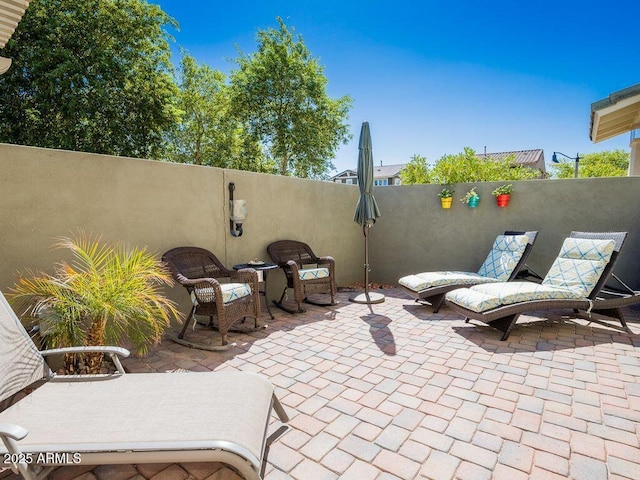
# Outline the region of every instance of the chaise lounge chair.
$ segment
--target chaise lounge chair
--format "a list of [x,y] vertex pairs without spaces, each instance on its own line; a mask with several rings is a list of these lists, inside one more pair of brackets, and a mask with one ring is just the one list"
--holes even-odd
[[[193,462],[222,462],[233,467],[246,479],[259,479],[264,455],[271,411],[275,410],[281,421],[288,421],[287,415],[275,396],[272,384],[262,376],[246,372],[125,373],[117,356],[128,356],[127,350],[116,347],[85,347],[39,352],[4,297],[0,294],[0,406],[8,407],[0,414],[0,456],[8,466],[28,480],[41,480],[57,465],[86,464],[90,465],[115,464]],[[45,362],[43,355],[89,351],[100,351],[111,357],[117,369],[115,374],[73,377],[54,375]],[[23,389],[38,386],[34,391],[23,397]]]
[[501,282],[513,280],[523,268],[535,241],[538,231],[524,232],[506,231],[503,235],[499,235],[494,242],[491,250],[477,273],[456,271],[446,271],[426,272],[402,277],[398,281],[401,287],[418,302],[431,305],[434,313],[438,313],[447,292],[462,287],[491,282]]
[[457,289],[446,294],[446,304],[455,311],[465,316],[467,322],[471,319],[479,320],[503,332],[502,341],[507,340],[520,314],[527,311],[571,308],[575,311],[583,310],[588,313],[597,312],[616,316],[625,330],[630,331],[619,308],[640,302],[640,292],[630,292],[618,298],[607,298],[601,294],[608,279],[613,273],[613,269],[628,233],[622,232],[594,233],[590,232],[572,232],[570,237],[565,240],[559,254],[541,284],[526,282],[492,283]]

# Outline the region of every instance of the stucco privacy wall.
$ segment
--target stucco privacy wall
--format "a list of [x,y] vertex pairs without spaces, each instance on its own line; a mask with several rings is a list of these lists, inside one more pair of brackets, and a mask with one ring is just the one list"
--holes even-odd
[[[5,291],[16,282],[16,272],[29,268],[49,271],[64,252],[50,250],[54,237],[67,236],[81,228],[86,232],[100,234],[105,241],[123,240],[130,245],[147,246],[149,250],[158,254],[176,246],[195,245],[210,249],[228,266],[257,258],[268,260],[266,246],[272,241],[286,238],[302,240],[311,245],[317,255],[333,255],[336,260],[339,285],[346,285],[362,278],[363,234],[353,220],[353,212],[359,193],[357,188],[331,183],[229,170],[92,154],[0,144],[0,211],[2,266],[0,273],[0,290]],[[247,200],[248,214],[242,237],[234,238],[229,234],[228,205],[228,185],[231,181],[236,183],[235,198]],[[182,287],[169,290],[169,297],[180,302],[182,311],[187,310],[189,300]],[[271,299],[284,285],[284,276],[277,270],[270,278]]]
[[[590,179],[542,180],[513,182],[514,190],[509,207],[499,208],[491,192],[499,183],[459,184],[455,186],[454,202],[451,210],[442,209],[437,194],[442,187],[434,185],[418,185],[376,188],[374,193],[383,215],[371,230],[370,243],[372,277],[376,282],[395,283],[399,277],[411,273],[434,270],[455,270],[476,271],[484,259],[497,235],[507,230],[539,230],[539,236],[527,264],[544,276],[558,253],[563,241],[573,231],[628,231],[629,235],[615,272],[635,289],[640,289],[640,178],[635,177]],[[481,197],[480,204],[475,210],[458,201],[473,185]]]

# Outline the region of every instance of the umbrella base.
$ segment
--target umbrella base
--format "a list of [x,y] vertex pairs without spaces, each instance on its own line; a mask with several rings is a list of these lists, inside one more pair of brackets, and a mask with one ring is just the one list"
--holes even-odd
[[383,294],[372,292],[367,293],[362,293],[355,295],[351,296],[349,299],[351,302],[363,304],[376,304],[385,302],[385,297]]

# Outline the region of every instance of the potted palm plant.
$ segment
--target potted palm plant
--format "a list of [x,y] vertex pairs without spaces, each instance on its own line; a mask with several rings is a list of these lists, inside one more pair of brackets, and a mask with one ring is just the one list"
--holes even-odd
[[453,198],[453,194],[455,190],[448,188],[444,187],[438,195],[440,197],[441,201],[442,208],[447,209],[451,208]]
[[510,196],[513,190],[513,184],[506,184],[500,186],[493,190],[492,194],[496,197],[498,207],[505,207],[509,204]]
[[[121,244],[102,245],[99,238],[80,234],[74,239],[65,237],[57,240],[54,247],[70,250],[74,260],[57,264],[54,273],[30,272],[25,276],[21,276],[9,295],[10,301],[17,311],[38,322],[41,334],[50,348],[58,348],[78,346],[118,345],[124,342],[139,354],[144,354],[150,344],[159,342],[165,329],[171,324],[171,320],[181,318],[174,303],[165,297],[160,289],[163,284],[172,284],[171,276],[159,260],[142,248],[127,248]],[[63,359],[64,373],[96,374],[102,370],[103,353],[87,353],[74,356],[66,355]]]
[[479,194],[475,191],[476,186],[471,189],[465,195],[460,201],[467,204],[470,208],[476,208],[478,205],[480,198]]

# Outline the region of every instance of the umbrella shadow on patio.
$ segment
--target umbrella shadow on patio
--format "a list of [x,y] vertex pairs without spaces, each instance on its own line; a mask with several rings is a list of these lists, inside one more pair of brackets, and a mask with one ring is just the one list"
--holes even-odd
[[387,355],[396,355],[396,345],[394,336],[389,327],[391,321],[388,317],[370,312],[372,313],[359,317],[362,319],[369,325],[369,330],[373,339],[380,350]]

